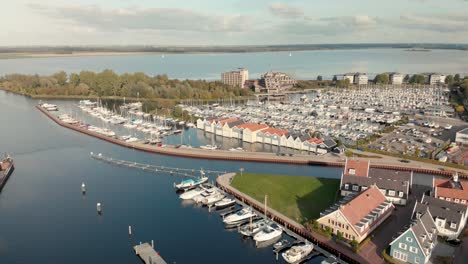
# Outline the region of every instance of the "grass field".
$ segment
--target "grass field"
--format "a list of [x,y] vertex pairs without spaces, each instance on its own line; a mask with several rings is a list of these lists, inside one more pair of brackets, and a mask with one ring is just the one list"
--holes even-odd
[[260,202],[264,202],[264,196],[268,194],[268,206],[295,220],[300,223],[304,223],[312,219],[317,219],[322,211],[334,203],[339,187],[339,180],[335,179],[329,179],[308,177],[292,176],[243,173],[243,175],[237,174],[232,181],[231,185],[242,192],[247,194]]

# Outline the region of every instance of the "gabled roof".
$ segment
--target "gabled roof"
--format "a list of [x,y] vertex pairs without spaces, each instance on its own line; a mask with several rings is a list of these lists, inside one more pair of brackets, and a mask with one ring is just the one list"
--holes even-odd
[[278,136],[287,135],[289,132],[286,130],[274,128],[271,127],[267,129],[261,131],[261,133],[266,134],[266,133],[278,135]]
[[323,139],[315,138],[311,138],[307,140],[308,142],[313,143],[318,145],[324,142],[324,141]]
[[253,132],[256,131],[263,129],[268,128],[268,125],[264,124],[247,123],[243,123],[243,124],[238,125],[235,127],[241,128],[248,129]]
[[453,199],[457,199],[464,200],[468,201],[468,182],[466,181],[461,181],[457,179],[455,181],[453,178],[448,180],[447,179],[443,179],[435,178],[434,180],[434,184],[435,192],[437,196],[448,197]]
[[323,143],[327,148],[331,148],[337,145],[337,144],[334,140],[330,139],[326,139]]
[[[434,219],[438,218],[446,220],[444,228],[449,230],[456,231],[458,230],[460,224],[464,224],[466,223],[461,223],[467,213],[468,207],[464,205],[453,203],[430,196],[424,195],[420,202],[417,202],[415,206],[413,218],[417,218],[418,214],[421,215],[427,211],[429,211],[433,218]],[[454,223],[458,226],[455,228],[451,228],[451,223]]]
[[216,121],[222,126],[223,126],[227,123],[229,123],[237,121],[238,119],[237,117],[233,117],[233,118],[224,119]]
[[352,175],[357,176],[368,177],[369,172],[370,162],[368,161],[347,159],[346,162],[344,171],[344,175]]
[[[411,182],[412,182],[411,177],[412,177],[411,172],[405,171],[390,170],[384,169],[374,168],[370,168],[369,171],[368,177],[365,177],[353,175],[343,174],[342,180],[342,184],[341,188],[343,189],[345,184],[364,186],[368,186],[375,185],[381,189],[389,190],[393,190],[397,192],[403,192],[405,196],[401,198],[407,198],[408,193]],[[398,193],[395,193],[395,196],[398,196]]]
[[229,128],[231,128],[239,125],[244,123],[244,121],[240,119],[237,120],[233,122],[228,123]]
[[385,197],[376,186],[371,186],[370,188],[362,192],[351,200],[339,208],[344,217],[354,226],[360,222],[368,215],[382,204],[386,202],[386,198]]

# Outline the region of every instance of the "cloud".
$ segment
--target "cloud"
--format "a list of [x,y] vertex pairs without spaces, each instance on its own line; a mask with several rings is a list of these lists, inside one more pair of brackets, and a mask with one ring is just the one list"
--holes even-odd
[[282,3],[274,3],[269,6],[269,8],[270,12],[275,15],[284,18],[297,18],[303,16],[304,13],[300,8],[286,4]]
[[468,15],[462,14],[446,14],[424,15],[406,14],[400,16],[399,26],[412,29],[420,29],[432,31],[437,32],[463,32],[468,31]]
[[39,4],[30,4],[29,8],[47,17],[56,19],[62,22],[79,26],[90,27],[107,31],[114,30],[162,30],[185,31],[222,32],[241,32],[247,30],[251,25],[249,17],[238,15],[211,15],[183,9],[175,8],[142,8],[134,7],[114,9],[105,9],[95,5],[91,5],[57,6],[53,7]]

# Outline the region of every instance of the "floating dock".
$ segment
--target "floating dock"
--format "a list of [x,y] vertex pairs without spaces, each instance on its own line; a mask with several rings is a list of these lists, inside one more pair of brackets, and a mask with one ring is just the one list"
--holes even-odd
[[144,244],[137,245],[133,247],[135,251],[136,255],[138,255],[145,263],[146,264],[167,264],[167,263],[154,249],[149,243],[142,243]]

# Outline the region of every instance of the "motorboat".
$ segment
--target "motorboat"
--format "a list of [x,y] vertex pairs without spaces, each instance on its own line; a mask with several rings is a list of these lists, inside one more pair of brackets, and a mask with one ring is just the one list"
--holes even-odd
[[240,227],[238,231],[239,231],[239,233],[245,236],[253,236],[264,228],[268,223],[269,222],[265,219],[261,219],[254,222],[251,222],[247,224]]
[[235,148],[230,148],[229,151],[238,152],[242,152],[245,150],[243,148],[239,147]]
[[207,197],[213,194],[214,190],[213,189],[209,189],[207,190],[199,195],[198,195],[194,197],[193,196],[193,200],[197,203],[200,203]]
[[301,245],[297,245],[292,247],[283,253],[282,252],[282,256],[287,263],[298,263],[304,259],[312,252],[313,248],[313,244],[306,242],[305,244]]
[[271,241],[280,238],[283,232],[283,230],[277,223],[273,222],[271,222],[262,228],[259,232],[255,234],[253,238],[256,242],[256,243],[260,243],[268,241]]
[[184,180],[178,184],[175,184],[174,187],[179,190],[185,190],[190,189],[194,187],[204,183],[208,181],[208,177],[201,177],[197,179],[188,179]]
[[124,141],[128,143],[137,142],[139,139],[135,137],[131,137],[128,139]]
[[258,215],[250,208],[243,208],[243,209],[235,213],[229,215],[224,218],[223,221],[226,225],[234,225],[239,224],[252,217],[256,217]]
[[206,189],[202,187],[197,187],[197,188],[190,190],[181,194],[179,197],[184,200],[190,200],[206,191]]
[[215,150],[219,148],[215,145],[203,145],[205,146],[200,146],[201,149],[211,150]]
[[203,204],[208,206],[222,200],[225,196],[224,194],[217,190],[210,195],[204,198],[202,201]]
[[219,209],[228,207],[233,205],[237,202],[234,199],[228,198],[227,197],[215,203],[216,208]]
[[291,243],[288,240],[284,239],[274,244],[273,247],[274,249],[278,249],[283,248],[289,245]]

